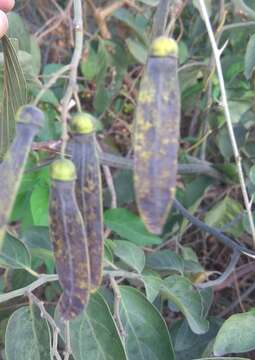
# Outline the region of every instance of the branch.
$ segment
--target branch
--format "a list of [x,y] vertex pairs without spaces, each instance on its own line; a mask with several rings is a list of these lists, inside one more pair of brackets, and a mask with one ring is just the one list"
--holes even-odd
[[65,321],[64,341],[65,345],[64,360],[69,360],[69,358],[72,353],[71,346],[70,329],[70,323],[69,321]]
[[[184,174],[201,174],[209,176],[217,179],[222,181],[222,175],[208,162],[198,160],[196,163],[186,164],[178,164],[178,173],[183,175]],[[106,164],[112,167],[126,169],[133,169],[134,164],[132,158],[127,158],[104,152],[99,152],[99,156],[101,164]]]
[[225,85],[222,69],[220,58],[223,51],[223,49],[218,49],[216,41],[205,5],[204,0],[199,0],[202,14],[207,30],[211,44],[215,60],[220,86],[222,98],[222,103],[224,110],[227,125],[232,147],[237,168],[239,177],[240,184],[244,201],[245,206],[247,213],[253,241],[255,247],[255,227],[251,208],[251,204],[246,188],[244,174],[242,169],[241,158],[238,148],[232,124],[231,117],[226,94]]
[[210,287],[215,287],[220,285],[224,282],[226,281],[226,280],[235,269],[235,267],[240,258],[240,253],[236,251],[235,250],[231,256],[231,258],[230,262],[225,270],[216,280],[208,281],[204,283],[198,284],[196,284],[196,287],[202,289]]
[[136,11],[141,12],[141,9],[131,0],[122,0],[116,1],[107,6],[103,8],[98,8],[94,5],[94,1],[92,0],[86,0],[92,11],[102,37],[105,39],[109,39],[111,38],[111,34],[109,30],[108,29],[107,22],[107,18],[111,16],[115,11],[126,5],[135,9]]
[[53,358],[54,356],[57,360],[61,360],[61,357],[58,352],[58,338],[60,331],[56,323],[49,313],[45,310],[44,303],[37,298],[32,292],[28,292],[27,295],[29,298],[30,302],[34,303],[39,309],[40,311],[41,317],[45,319],[51,327],[52,328],[53,336],[52,350]]
[[63,158],[65,155],[65,151],[68,138],[68,132],[67,119],[69,107],[69,104],[72,98],[73,94],[77,92],[77,75],[79,63],[82,56],[83,42],[83,16],[82,5],[81,0],[74,0],[73,4],[74,10],[75,41],[75,45],[73,54],[72,59],[70,65],[71,69],[70,71],[69,82],[64,96],[62,100],[62,112],[61,116],[62,120],[62,141],[63,139],[61,150],[61,154]]
[[52,274],[54,275],[48,275],[44,274],[40,276],[40,278],[35,281],[27,286],[13,291],[9,292],[5,294],[0,294],[0,303],[2,303],[14,298],[18,297],[23,296],[28,293],[30,293],[39,287],[45,284],[45,283],[57,281],[58,279],[58,275]]
[[120,291],[118,285],[113,276],[110,276],[111,287],[112,287],[114,295],[114,315],[113,315],[119,330],[121,338],[125,338],[126,335],[124,327],[121,320],[120,314],[120,310],[121,296]]
[[208,233],[216,238],[222,243],[233,250],[248,256],[252,258],[255,258],[255,252],[251,250],[250,250],[243,245],[236,242],[227,236],[219,230],[213,227],[211,227],[204,223],[202,221],[190,214],[188,210],[183,207],[183,206],[178,200],[174,199],[173,202],[173,207],[177,210],[187,219],[194,225],[200,229]]
[[62,75],[66,72],[70,70],[70,65],[67,65],[63,67],[52,76],[49,80],[43,87],[37,95],[33,103],[34,106],[37,106],[39,101],[40,101],[42,97],[48,89],[50,89]]
[[[24,287],[4,294],[0,294],[0,304],[15,298],[26,295],[26,294],[30,293],[39,287],[46,284],[46,283],[58,281],[58,275],[56,274],[52,274],[50,275],[46,274],[42,274],[38,279],[27,286]],[[136,273],[126,271],[118,270],[105,270],[104,273],[105,276],[122,277],[133,279],[137,279],[141,278],[141,275]]]

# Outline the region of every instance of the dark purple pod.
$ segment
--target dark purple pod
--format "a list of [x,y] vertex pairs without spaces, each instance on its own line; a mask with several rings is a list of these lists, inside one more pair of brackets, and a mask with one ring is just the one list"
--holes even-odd
[[90,271],[88,249],[85,229],[82,217],[76,200],[75,191],[75,179],[76,177],[74,164],[69,160],[57,160],[52,164],[51,171],[51,179],[52,177],[49,208],[50,235],[53,243],[54,253],[59,280],[64,292],[59,302],[60,312],[64,319],[69,320],[75,317],[81,313],[88,302],[90,289]]
[[17,114],[16,135],[9,149],[0,165],[0,196],[1,200],[0,207],[0,249],[5,232],[7,223],[13,206],[20,183],[24,170],[26,162],[34,137],[39,131],[42,128],[44,120],[44,114],[36,107],[27,105],[21,108]]
[[102,279],[103,257],[104,253],[103,232],[102,188],[101,183],[101,175],[99,161],[96,147],[96,143],[93,120],[89,114],[84,113],[76,115],[73,119],[71,124],[73,133],[68,145],[68,151],[76,167],[77,175],[75,188],[77,201],[85,224],[88,242],[90,262],[90,271],[91,279],[90,284],[92,293],[100,286]]
[[145,224],[149,231],[155,234],[161,233],[171,207],[172,202],[175,192],[177,168],[177,159],[179,143],[180,101],[180,95],[177,71],[177,44],[172,40],[164,37],[156,39],[152,45],[151,55],[148,60],[143,77],[141,81],[136,112],[134,138],[134,181],[137,203],[140,214]]

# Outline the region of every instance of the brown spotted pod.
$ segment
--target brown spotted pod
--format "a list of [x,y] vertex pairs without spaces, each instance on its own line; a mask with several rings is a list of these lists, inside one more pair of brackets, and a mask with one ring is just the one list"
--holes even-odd
[[77,174],[75,188],[77,200],[86,228],[90,261],[90,284],[92,293],[100,286],[102,279],[103,258],[104,254],[103,231],[102,189],[100,166],[96,147],[95,130],[94,126],[95,120],[89,113],[79,113],[72,118],[71,125],[72,136],[68,144],[68,152],[76,168]]
[[135,118],[134,138],[133,142],[134,148],[134,183],[137,203],[140,214],[148,230],[155,234],[160,234],[167,219],[175,192],[177,168],[177,159],[179,143],[180,99],[180,95],[177,71],[177,58],[178,48],[175,41],[166,37],[158,37],[152,43],[150,55],[148,59],[143,77],[141,81]]
[[3,160],[0,164],[0,196],[1,200],[0,207],[0,248],[1,248],[6,228],[13,205],[17,194],[24,170],[26,162],[33,140],[35,136],[43,126],[44,120],[44,113],[34,106],[26,105],[19,110],[16,117],[16,133],[9,149],[5,155]]
[[75,165],[69,160],[65,159],[55,160],[51,167],[51,188],[49,206],[49,212],[50,234],[53,245],[57,273],[59,277],[60,284],[64,291],[59,302],[60,313],[64,319],[69,320],[80,314],[83,310],[89,299],[90,285],[90,271],[88,251],[86,233],[83,221],[77,202],[75,194],[75,184],[76,176]]

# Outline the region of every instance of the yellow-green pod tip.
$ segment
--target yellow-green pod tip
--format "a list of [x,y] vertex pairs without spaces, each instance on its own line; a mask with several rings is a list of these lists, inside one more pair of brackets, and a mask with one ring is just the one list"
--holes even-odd
[[53,180],[64,181],[71,181],[76,179],[76,169],[74,164],[71,160],[65,159],[58,159],[52,163],[50,170],[50,175]]
[[22,123],[35,126],[39,128],[42,128],[44,124],[44,114],[40,109],[35,106],[31,105],[25,105],[18,109],[16,116],[16,120],[18,123]]
[[178,56],[178,45],[176,41],[174,39],[166,37],[167,36],[160,36],[153,40],[151,47],[151,55],[157,57]]
[[72,118],[71,125],[71,129],[73,133],[80,134],[89,134],[95,131],[95,119],[91,114],[84,112],[80,112],[82,113],[78,113]]

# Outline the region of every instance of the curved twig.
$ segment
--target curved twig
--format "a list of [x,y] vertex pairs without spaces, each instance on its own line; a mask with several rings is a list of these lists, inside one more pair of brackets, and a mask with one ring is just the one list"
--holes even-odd
[[240,257],[240,252],[236,251],[235,250],[231,256],[231,259],[227,267],[223,273],[215,280],[211,280],[204,283],[196,284],[196,287],[202,289],[210,287],[214,287],[222,284],[231,274],[234,270],[237,263]]

